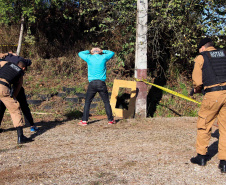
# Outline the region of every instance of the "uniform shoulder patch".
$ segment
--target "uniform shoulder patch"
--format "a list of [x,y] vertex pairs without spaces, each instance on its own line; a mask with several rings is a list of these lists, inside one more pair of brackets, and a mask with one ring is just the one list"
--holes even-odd
[[210,51],[208,52],[208,56],[211,58],[219,58],[226,57],[226,55],[224,50],[217,50],[215,51]]
[[10,64],[9,66],[19,72],[21,69],[22,68],[20,68],[14,64]]

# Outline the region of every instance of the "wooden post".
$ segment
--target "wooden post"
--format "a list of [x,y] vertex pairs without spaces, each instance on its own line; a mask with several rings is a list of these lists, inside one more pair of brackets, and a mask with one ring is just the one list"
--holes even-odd
[[[137,0],[137,19],[136,38],[136,42],[135,63],[135,78],[140,79],[146,79],[147,77],[147,24],[148,16],[147,18],[148,6],[148,1],[146,0]],[[138,116],[142,118],[146,118],[147,112],[146,114],[147,108],[147,86],[145,83],[141,82],[137,82],[137,88],[138,92],[136,100],[135,116]]]

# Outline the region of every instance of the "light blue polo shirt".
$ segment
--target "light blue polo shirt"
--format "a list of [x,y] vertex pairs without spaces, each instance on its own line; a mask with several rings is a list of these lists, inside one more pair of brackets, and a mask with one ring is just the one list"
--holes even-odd
[[85,50],[87,51],[82,51],[78,53],[79,57],[83,59],[83,60],[87,62],[88,68],[88,81],[90,82],[94,80],[98,80],[105,81],[106,79],[106,62],[111,59],[114,55],[114,52],[107,50],[103,50],[103,54],[96,54],[92,55],[89,50]]

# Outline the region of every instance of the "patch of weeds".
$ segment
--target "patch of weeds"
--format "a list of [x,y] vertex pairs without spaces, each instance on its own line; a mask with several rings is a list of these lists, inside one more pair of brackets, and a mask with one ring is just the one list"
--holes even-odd
[[44,82],[47,82],[48,80],[47,76],[46,78],[45,76],[43,79]]
[[25,84],[27,82],[33,81],[33,76],[29,76],[27,77],[27,75],[25,79],[24,77]]
[[106,113],[103,101],[101,101],[97,103],[96,112],[95,110],[95,115],[106,115]]
[[[67,104],[69,107],[74,107],[75,106],[74,103],[69,101]],[[70,111],[74,109],[72,108],[67,109]]]
[[62,87],[60,84],[58,85],[54,88],[53,88],[55,92],[57,92],[61,91]]
[[185,84],[180,82],[179,84],[181,89],[187,88],[186,87],[186,85]]
[[170,113],[166,116],[169,117],[175,117]]
[[55,79],[55,81],[58,85],[59,84],[60,87],[61,85],[60,84],[62,83],[62,79],[60,77],[59,79]]
[[194,110],[186,110],[185,113],[186,116],[195,117],[199,116],[198,115],[198,111]]
[[78,119],[82,117],[83,113],[81,111],[74,109],[76,110],[70,109],[71,110],[67,110],[66,113],[66,114],[63,115],[67,117],[67,119]]
[[185,84],[180,82],[180,87],[182,90],[182,94],[186,96],[188,95],[188,92]]
[[173,74],[176,80],[177,79],[180,77],[180,71],[177,67],[173,67],[175,68],[171,71],[173,71]]
[[156,108],[156,111],[154,115],[155,116],[160,115],[158,116],[163,116],[164,113],[163,106],[158,104]]
[[188,92],[186,88],[182,90],[182,94],[186,96],[188,96]]
[[171,117],[175,116],[175,114],[179,115],[179,113],[177,113],[177,108],[178,104],[174,98],[173,97],[166,100],[161,101],[161,103],[160,103],[156,106],[156,110],[154,114],[154,117],[159,117],[157,116],[164,117]]
[[171,98],[169,98],[168,101],[167,101],[163,104],[167,106],[168,105],[169,105],[173,106],[175,103],[175,101],[173,97]]
[[112,88],[113,86],[113,82],[106,82],[107,87]]
[[57,93],[59,89],[55,87],[43,87],[39,89],[38,88],[38,92],[36,91],[35,90],[36,93],[47,94],[52,94],[50,95],[55,94]]
[[[37,83],[31,86],[32,91],[31,89],[32,93],[33,94],[37,94],[41,92],[43,88],[43,86],[42,88],[40,83]],[[41,88],[40,89],[40,87],[41,87]]]
[[76,94],[77,93],[84,93],[85,91],[84,86],[78,85],[80,86],[74,86],[69,90],[67,91],[68,95],[71,95],[72,96]]
[[111,70],[107,70],[106,74],[107,72],[107,75],[111,74]]
[[29,108],[33,111],[37,108],[37,105],[31,104],[29,104]]
[[38,94],[34,94],[31,98],[34,100],[39,99],[39,98]]
[[85,92],[84,87],[80,85],[81,86],[76,86],[75,88],[75,92],[78,93],[80,93]]
[[177,92],[178,91],[178,87],[176,86],[172,86],[174,87],[169,88],[171,87],[165,87],[169,89]]
[[47,90],[48,94],[56,94],[57,93],[59,89],[55,88],[56,87],[52,87],[49,89],[49,93]]
[[39,82],[37,82],[34,87],[38,89],[38,88],[42,86],[43,85]]
[[101,108],[98,108],[96,112],[96,115],[106,115],[106,113],[105,109]]
[[45,106],[53,107],[56,103],[57,102],[51,101],[47,101],[49,102],[45,102]]
[[83,76],[84,71],[81,69],[79,71],[79,76]]

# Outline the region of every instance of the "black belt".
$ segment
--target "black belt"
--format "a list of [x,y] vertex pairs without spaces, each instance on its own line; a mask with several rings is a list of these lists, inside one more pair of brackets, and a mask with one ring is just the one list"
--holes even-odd
[[1,81],[0,80],[0,84],[4,85],[9,88],[10,88],[10,85],[8,83]]
[[215,86],[217,87],[208,88],[203,91],[206,93],[216,91],[226,90],[226,86]]

